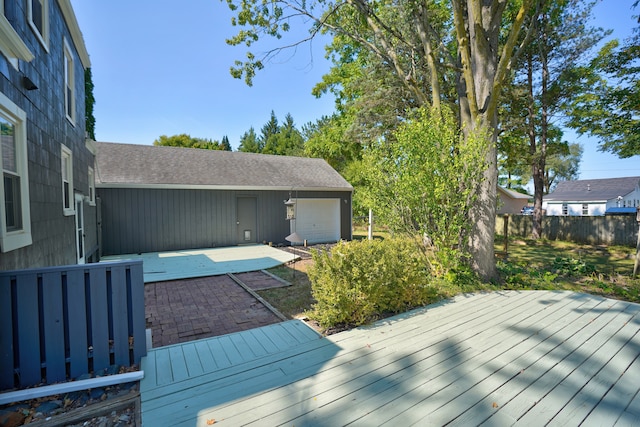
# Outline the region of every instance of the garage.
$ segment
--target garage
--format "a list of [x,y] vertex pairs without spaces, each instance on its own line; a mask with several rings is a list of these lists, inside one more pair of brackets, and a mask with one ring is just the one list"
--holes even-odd
[[[252,244],[288,244],[286,237],[294,231],[310,244],[327,243],[352,239],[352,186],[323,159],[184,148],[96,142],[96,193],[100,204],[101,256],[197,249]],[[296,221],[287,220],[287,207],[284,202],[296,198]]]
[[309,244],[313,244],[331,242],[337,242],[340,238],[340,199],[334,198],[326,198],[324,199],[296,199],[296,219],[291,221],[291,233],[295,232]]

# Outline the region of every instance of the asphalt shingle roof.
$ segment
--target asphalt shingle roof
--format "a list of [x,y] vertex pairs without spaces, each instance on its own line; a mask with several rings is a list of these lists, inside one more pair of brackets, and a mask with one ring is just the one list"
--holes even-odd
[[212,187],[237,188],[302,189],[350,191],[353,187],[323,159],[280,156],[249,153],[157,146],[96,142],[96,185],[100,187],[133,186]]
[[625,196],[633,191],[639,185],[640,177],[632,177],[567,181],[563,181],[559,183],[554,191],[548,195],[543,197],[545,201],[601,201],[614,199],[620,196]]

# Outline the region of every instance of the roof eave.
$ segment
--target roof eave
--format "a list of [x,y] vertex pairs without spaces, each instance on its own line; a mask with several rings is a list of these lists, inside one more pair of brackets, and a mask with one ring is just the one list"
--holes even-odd
[[[248,191],[290,191],[292,186],[259,186],[237,185],[200,185],[178,184],[149,184],[127,183],[96,183],[96,189],[106,188],[119,189],[160,189],[183,190],[225,190]],[[301,191],[325,191],[352,192],[354,187],[303,187],[297,189]]]
[[85,44],[84,39],[71,4],[70,0],[57,0],[70,32],[73,41],[83,66],[86,70],[91,67],[89,55]]

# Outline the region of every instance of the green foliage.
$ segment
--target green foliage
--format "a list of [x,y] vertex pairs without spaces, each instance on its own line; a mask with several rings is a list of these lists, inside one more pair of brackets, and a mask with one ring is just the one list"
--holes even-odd
[[194,138],[187,134],[178,134],[180,135],[167,136],[163,135],[153,142],[153,146],[168,146],[189,148],[193,148],[213,150],[225,150],[224,146],[217,141],[214,141],[210,139]]
[[388,225],[392,231],[413,237],[422,242],[421,247],[434,275],[441,276],[459,267],[465,256],[462,245],[471,225],[469,213],[486,168],[485,157],[488,135],[483,132],[472,132],[465,138],[459,130],[453,114],[446,109],[439,110],[420,109],[414,117],[403,124],[395,134],[396,142],[389,144],[383,140],[365,149],[363,160],[368,183],[367,202],[384,224]]
[[412,241],[405,239],[386,239],[384,240],[342,242],[332,248],[331,252],[323,252],[315,251],[313,255],[314,265],[308,272],[312,285],[312,290],[316,303],[313,308],[312,317],[326,328],[340,324],[359,325],[364,324],[387,313],[397,313],[435,301],[439,297],[436,288],[430,285],[424,259]]
[[296,129],[292,115],[288,113],[285,118],[285,122],[280,126],[277,125],[277,120],[272,110],[272,117],[269,123],[263,129],[264,133],[266,127],[275,124],[275,132],[269,134],[265,141],[262,153],[267,154],[295,156],[300,156],[303,152],[303,148],[304,142],[301,133]]
[[225,135],[224,135],[221,142],[220,143],[220,149],[224,150],[225,151],[232,151],[232,148],[229,141],[228,137]]
[[564,88],[577,88],[581,91],[580,95],[566,100],[564,107],[570,114],[569,126],[573,127],[580,134],[588,134],[602,140],[601,150],[610,152],[624,159],[640,154],[640,68],[637,63],[640,52],[640,30],[621,47],[617,40],[607,43],[590,63],[567,74]]
[[84,73],[85,89],[85,125],[87,134],[90,139],[95,140],[95,126],[94,107],[95,103],[94,90],[94,85],[92,79],[92,75],[91,68],[87,68]]
[[304,155],[304,139],[301,133],[295,126],[294,120],[291,114],[286,115],[284,123],[280,125],[274,111],[272,109],[269,121],[262,126],[260,136],[258,137],[253,127],[243,134],[237,151],[277,155],[296,156],[300,156]]
[[245,152],[260,153],[262,150],[262,146],[257,136],[253,127],[251,127],[248,131],[244,133],[240,139],[240,143],[237,151]]
[[531,268],[527,265],[501,261],[497,263],[497,267],[504,282],[506,289],[525,290],[551,290],[557,288],[556,281],[558,274],[548,271]]
[[565,257],[556,257],[553,261],[552,265],[554,270],[559,274],[566,276],[583,275],[587,275],[595,273],[596,269],[594,265],[586,262],[580,259],[571,258]]

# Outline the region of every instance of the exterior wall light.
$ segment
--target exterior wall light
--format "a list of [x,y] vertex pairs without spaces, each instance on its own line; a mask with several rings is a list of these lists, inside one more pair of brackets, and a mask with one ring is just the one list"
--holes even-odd
[[290,198],[286,201],[284,203],[286,207],[286,220],[294,220],[295,218],[295,208],[296,202]]

